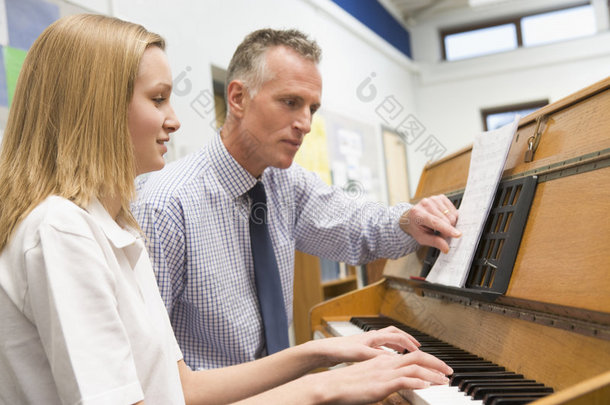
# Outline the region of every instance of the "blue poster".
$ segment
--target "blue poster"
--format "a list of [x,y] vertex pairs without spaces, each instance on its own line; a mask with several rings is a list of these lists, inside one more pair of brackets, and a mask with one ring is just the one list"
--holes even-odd
[[8,37],[8,46],[0,47],[0,106],[10,106],[10,102],[17,78],[26,52],[44,29],[59,18],[59,7],[42,0],[4,0],[6,14]]
[[46,27],[59,18],[59,9],[57,5],[51,4],[41,0],[5,0],[6,6],[9,45],[14,48],[22,49],[27,51],[31,46],[35,40]]

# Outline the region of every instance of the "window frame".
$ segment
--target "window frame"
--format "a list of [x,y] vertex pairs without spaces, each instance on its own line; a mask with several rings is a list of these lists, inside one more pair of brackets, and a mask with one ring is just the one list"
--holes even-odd
[[[441,44],[442,60],[448,62],[452,62],[447,57],[447,52],[445,44],[445,40],[447,36],[503,25],[510,24],[514,25],[516,29],[517,49],[523,48],[523,41],[521,25],[521,20],[528,17],[559,11],[580,7],[588,5],[593,6],[590,0],[574,1],[569,5],[565,5],[558,7],[550,7],[538,10],[538,11],[515,15],[510,17],[492,19],[472,24],[462,25],[452,27],[442,28],[439,31],[440,40]],[[471,58],[457,59],[457,61]]]
[[539,99],[525,102],[486,108],[481,108],[480,110],[483,126],[484,131],[488,131],[487,122],[487,117],[490,115],[502,113],[508,113],[526,109],[533,109],[531,108],[539,109],[549,104],[549,99]]

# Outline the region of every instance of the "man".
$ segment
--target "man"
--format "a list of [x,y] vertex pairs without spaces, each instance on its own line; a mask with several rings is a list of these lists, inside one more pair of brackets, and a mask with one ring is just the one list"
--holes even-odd
[[[421,243],[448,251],[446,238],[460,236],[454,226],[458,213],[446,196],[437,196],[424,200],[415,206],[404,204],[393,207],[372,206],[349,198],[339,189],[328,187],[316,176],[291,163],[310,128],[312,117],[321,104],[322,80],[317,66],[321,53],[317,44],[298,31],[265,29],[250,33],[238,47],[229,65],[226,92],[228,112],[225,124],[218,137],[200,151],[169,165],[165,170],[153,174],[142,187],[133,210],[148,239],[148,245],[161,291],[186,362],[193,368],[214,368],[252,360],[272,351],[267,323],[270,318],[283,318],[288,325],[292,317],[293,273],[295,248],[311,254],[354,264],[365,263],[380,257],[396,258],[412,251]],[[253,245],[262,237],[250,238],[252,232],[250,210],[260,204],[248,191],[261,182],[266,193],[266,210],[262,222],[266,223],[273,250],[270,268],[275,267],[276,290],[257,295],[261,287],[253,256],[264,250]],[[279,315],[264,317],[263,302],[274,292],[280,293]]]

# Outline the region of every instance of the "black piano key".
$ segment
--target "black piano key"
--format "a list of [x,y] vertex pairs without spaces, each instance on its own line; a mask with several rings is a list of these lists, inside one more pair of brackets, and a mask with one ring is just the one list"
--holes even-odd
[[540,398],[541,397],[518,397],[514,398],[499,398],[498,400],[493,402],[493,404],[500,405],[521,405],[528,404]]
[[435,358],[436,357],[444,361],[463,361],[468,362],[485,361],[487,361],[479,357],[474,356],[474,357],[464,355],[446,354],[435,354]]
[[465,350],[461,349],[458,348],[446,342],[438,341],[433,341],[422,339],[419,340],[422,345],[431,349],[450,349],[458,351],[462,351],[465,352]]
[[459,387],[460,383],[467,379],[492,379],[519,378],[523,378],[523,375],[512,372],[463,372],[461,373],[454,373],[450,378],[450,385]]
[[456,365],[457,366],[463,366],[474,365],[472,366],[481,365],[495,365],[493,366],[497,365],[487,360],[478,360],[458,359],[448,359],[448,363],[450,362]]
[[351,322],[362,328],[369,327],[382,328],[397,323],[397,322],[389,318],[381,317],[352,317]]
[[503,371],[497,369],[498,365],[488,362],[472,362],[450,361],[445,361],[445,363],[451,367],[455,372],[456,370],[461,371],[467,371],[471,370],[476,371],[476,370],[481,371],[481,368],[485,368],[489,371],[489,368],[495,369],[497,371]]
[[525,394],[521,393],[488,394],[483,401],[485,405],[496,405],[523,404],[527,404],[536,400],[545,397],[551,393],[546,392],[544,393],[529,393]]
[[454,361],[471,362],[489,362],[483,358],[475,356],[466,355],[453,353],[445,353],[441,352],[437,353],[433,352],[429,352],[425,350],[421,350],[441,359],[445,360],[445,359]]
[[458,348],[453,347],[449,345],[431,345],[424,342],[423,344],[420,340],[421,347],[420,345],[420,350],[424,350],[432,352],[447,352],[467,354],[472,354],[468,352]]
[[427,348],[420,348],[420,350],[431,354],[434,353],[438,356],[443,356],[447,357],[458,358],[468,360],[484,360],[483,358],[467,352],[450,351],[436,350],[427,350]]
[[482,358],[472,354],[465,353],[461,353],[438,351],[429,351],[425,349],[419,349],[422,351],[431,354],[438,358],[442,360],[448,360],[469,362],[473,362],[480,361],[478,362],[489,361]]
[[457,347],[445,342],[428,342],[424,340],[420,339],[421,340],[418,340],[421,345],[421,347],[424,347],[430,350],[447,350],[455,352],[469,353],[472,354],[472,353]]
[[429,346],[425,344],[420,346],[420,350],[425,351],[429,353],[442,353],[453,354],[460,355],[458,354],[467,355],[472,355],[472,354],[466,351],[460,349],[449,347]]
[[525,394],[530,393],[537,393],[552,392],[552,389],[546,387],[542,384],[539,386],[503,386],[499,385],[491,386],[476,387],[473,391],[471,396],[475,399],[481,400],[485,398],[485,396],[492,393],[496,393],[500,394],[505,393],[521,393]]
[[505,368],[500,366],[491,364],[486,364],[478,365],[460,365],[450,368],[452,368],[454,372],[466,372],[487,371],[505,371]]
[[428,348],[432,350],[450,350],[469,353],[468,352],[462,349],[456,347],[448,343],[444,342],[433,342],[420,339],[419,342],[422,346]]
[[458,387],[461,391],[468,393],[471,388],[477,383],[495,383],[518,382],[522,381],[535,382],[534,380],[526,380],[523,378],[513,377],[515,378],[487,378],[469,379],[465,379],[461,381]]
[[459,351],[448,349],[442,350],[444,349],[438,349],[432,348],[432,349],[425,347],[420,347],[419,350],[423,351],[430,354],[437,356],[438,355],[443,355],[448,356],[453,355],[457,357],[469,358],[473,357],[476,358],[476,356],[472,355],[473,354],[467,352]]
[[533,380],[526,380],[524,379],[515,381],[510,379],[504,379],[506,380],[486,381],[479,381],[471,383],[463,391],[468,395],[474,395],[477,388],[482,387],[490,387],[494,386],[499,387],[525,386],[532,386],[543,387],[543,384],[538,383]]

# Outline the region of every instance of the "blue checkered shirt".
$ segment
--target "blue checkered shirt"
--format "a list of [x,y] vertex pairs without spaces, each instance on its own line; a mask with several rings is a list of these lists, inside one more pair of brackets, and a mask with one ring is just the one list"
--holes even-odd
[[[255,285],[249,235],[249,198],[246,193],[258,181],[232,158],[218,135],[200,151],[171,164],[161,171],[151,174],[138,187],[138,198],[132,209],[144,232],[161,293],[186,362],[192,369],[213,368],[251,361],[264,355],[264,336]],[[267,168],[261,178],[267,193],[270,234],[279,268],[288,322],[292,322],[293,273],[295,248],[310,254],[353,264],[365,263],[380,257],[397,258],[417,248],[417,243],[398,228],[398,218],[410,206],[406,204],[391,207],[356,200],[337,188],[327,186],[315,175],[294,164],[288,169]]]

